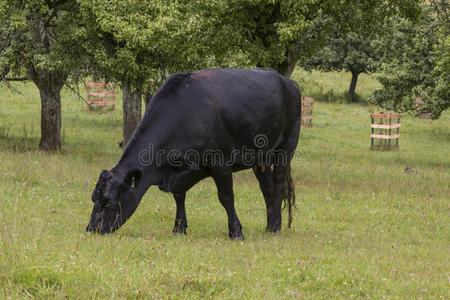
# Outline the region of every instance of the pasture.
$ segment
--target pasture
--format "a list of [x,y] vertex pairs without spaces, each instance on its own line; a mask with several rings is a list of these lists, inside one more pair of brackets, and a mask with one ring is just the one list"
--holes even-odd
[[[279,235],[265,234],[266,218],[264,201],[252,171],[243,171],[234,175],[236,209],[243,226],[245,241],[228,241],[227,216],[218,200],[212,179],[204,180],[187,193],[186,207],[189,225],[187,236],[175,236],[171,234],[175,213],[175,203],[172,196],[153,187],[148,191],[135,214],[118,232],[108,236],[86,235],[85,230],[92,207],[91,194],[101,170],[111,168],[122,153],[117,144],[121,139],[121,102],[114,113],[104,114],[87,113],[85,105],[72,93],[64,91],[62,100],[63,150],[57,154],[47,154],[37,151],[40,119],[38,90],[29,83],[14,85],[19,94],[0,86],[0,298],[73,298],[77,299],[131,298],[179,299],[188,298],[259,299],[305,298],[310,299],[346,298],[431,299],[449,299],[450,241],[450,112],[445,112],[439,121],[423,120],[405,116],[402,121],[399,151],[387,152],[370,151],[370,128],[369,107],[358,104],[314,103],[313,128],[303,128],[292,168],[296,188],[297,202],[292,228],[286,229],[286,215]],[[350,75],[341,73],[297,72],[293,76],[308,95],[343,95]],[[365,98],[376,84],[369,76],[361,76],[357,92]]]

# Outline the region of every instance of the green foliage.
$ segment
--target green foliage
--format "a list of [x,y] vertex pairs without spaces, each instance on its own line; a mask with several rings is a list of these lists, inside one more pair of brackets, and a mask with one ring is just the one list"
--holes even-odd
[[140,1],[115,1],[98,0],[81,2],[82,10],[87,23],[86,27],[91,31],[88,51],[93,54],[95,65],[113,78],[127,79],[137,85],[143,85],[146,79],[151,79],[156,86],[170,73],[207,67],[271,67],[289,76],[298,61],[307,59],[324,43],[333,23],[344,31],[350,28],[373,28],[379,25],[382,19],[394,13],[400,13],[409,17],[417,15],[417,1],[410,0],[382,2],[363,1],[356,6],[352,0],[342,2],[309,0],[297,1],[265,0],[199,1],[183,1],[169,2],[152,0]]
[[84,31],[80,26],[76,8],[76,1],[38,1],[0,0],[0,23],[0,68],[3,72],[3,77],[9,74],[16,74],[25,75],[25,73],[45,71],[59,74],[70,73],[80,65],[80,41],[83,37]]
[[[385,55],[382,74],[379,78],[382,88],[374,92],[371,101],[387,109],[406,112],[417,113],[431,112],[433,119],[438,119],[442,112],[450,107],[450,50],[449,19],[443,20],[448,12],[448,7],[444,6],[446,12],[442,12],[441,17],[428,7],[419,22],[415,23],[399,18],[392,19],[390,25],[392,29],[384,38]],[[424,103],[416,109],[415,95],[420,96]]]
[[[297,62],[303,62],[324,45],[327,36],[335,26],[344,33],[349,31],[358,29],[366,32],[377,31],[385,18],[394,14],[398,14],[411,18],[416,18],[420,11],[417,0],[387,1],[343,1],[291,0],[287,1],[275,0],[236,0],[225,2],[226,9],[220,17],[226,12],[225,24],[231,24],[240,37],[240,47],[248,56],[253,65],[264,67],[271,67],[277,69],[280,73],[290,76]],[[232,24],[228,21],[231,17]]]
[[332,71],[339,71],[343,70],[358,74],[362,73],[375,72],[377,65],[377,61],[379,58],[379,51],[377,51],[374,39],[367,35],[363,36],[353,32],[348,33],[344,35],[336,31],[335,33],[329,36],[326,46],[316,53],[306,62],[305,67],[307,70],[316,69],[327,72]]
[[196,69],[202,67],[212,66],[208,58],[209,48],[202,33],[206,20],[193,13],[195,3],[151,0],[141,1],[116,1],[98,0],[96,1],[81,1],[81,8],[88,32],[89,37],[85,50],[92,55],[91,67],[110,79],[129,82],[135,88],[145,89],[150,88],[153,92],[169,74],[176,72]]
[[[406,0],[381,2],[364,0],[356,4],[352,1],[283,0],[181,1],[132,0],[128,1],[109,0],[79,1],[75,7],[75,1],[57,1],[48,3],[64,3],[60,6],[68,8],[63,13],[55,14],[53,7],[35,0],[25,6],[31,9],[28,14],[19,8],[22,14],[14,13],[10,2],[3,0],[1,15],[11,14],[20,20],[19,24],[25,24],[34,16],[41,14],[43,19],[50,16],[58,22],[54,27],[62,32],[57,39],[67,38],[53,55],[39,53],[32,55],[38,65],[71,70],[75,61],[80,66],[80,56],[84,51],[90,59],[88,73],[95,69],[108,78],[127,81],[140,88],[151,80],[150,86],[158,86],[168,74],[179,71],[218,66],[224,67],[249,66],[272,67],[289,76],[299,60],[304,61],[323,45],[333,23],[343,31],[353,28],[373,28],[378,26],[384,17],[397,13],[413,18],[417,13],[417,0]],[[82,11],[75,19],[66,17],[78,11]],[[75,41],[83,41],[82,45],[75,45]],[[12,61],[2,62],[11,66]],[[16,6],[23,2],[16,0]],[[22,49],[20,44],[16,49]]]
[[[403,117],[399,152],[370,152],[370,121],[367,108],[357,105],[314,103],[314,128],[303,128],[292,168],[298,199],[292,229],[284,229],[277,235],[264,234],[266,215],[263,197],[252,172],[242,171],[234,175],[235,197],[237,212],[243,224],[246,241],[234,242],[228,241],[226,213],[217,198],[217,191],[212,180],[204,180],[187,194],[188,236],[171,235],[176,206],[171,195],[151,188],[130,221],[116,233],[104,236],[88,235],[84,232],[92,207],[91,194],[100,170],[112,167],[122,153],[117,145],[121,132],[121,108],[109,114],[90,114],[76,96],[63,90],[63,130],[65,134],[64,155],[49,155],[26,147],[26,138],[37,138],[40,121],[36,112],[40,105],[36,88],[30,84],[16,84],[21,94],[13,94],[4,87],[0,87],[0,128],[10,129],[8,138],[0,137],[0,298],[77,299],[211,299],[348,299],[352,298],[433,299],[446,298],[448,294],[448,272],[450,268],[448,186],[450,179],[450,126],[450,113],[445,111],[440,120],[432,121]],[[317,82],[304,82],[305,89],[312,90],[320,83],[334,85],[317,74]],[[367,89],[362,79],[360,88]]]

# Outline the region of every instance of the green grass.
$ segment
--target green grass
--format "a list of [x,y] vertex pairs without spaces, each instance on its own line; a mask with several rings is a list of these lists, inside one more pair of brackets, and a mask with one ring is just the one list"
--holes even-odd
[[[303,128],[292,168],[297,192],[297,208],[293,225],[276,236],[265,234],[265,205],[256,180],[251,172],[241,172],[234,175],[237,212],[243,224],[246,239],[242,242],[230,242],[227,237],[226,213],[219,203],[213,181],[206,180],[197,185],[187,195],[187,210],[189,225],[187,236],[173,236],[171,232],[176,206],[170,195],[151,187],[132,219],[116,233],[108,236],[85,235],[84,231],[91,211],[90,195],[100,171],[113,166],[120,156],[121,110],[107,114],[87,113],[85,105],[69,92],[63,92],[63,151],[58,154],[46,154],[36,150],[39,138],[39,98],[34,85],[16,85],[21,94],[13,94],[1,86],[0,94],[0,298],[141,298],[179,298],[268,299],[297,298],[322,299],[337,298],[446,299],[450,297],[449,283],[450,207],[450,113],[445,113],[439,121],[403,118],[399,151],[389,152],[370,151],[368,107],[359,105],[315,103],[313,128]],[[312,83],[333,75],[313,73],[315,79],[302,78],[305,92],[319,89]],[[405,173],[406,166],[415,171]]]

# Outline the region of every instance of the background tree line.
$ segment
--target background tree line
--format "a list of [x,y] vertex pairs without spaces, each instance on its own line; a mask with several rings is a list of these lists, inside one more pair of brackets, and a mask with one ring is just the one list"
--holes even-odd
[[[211,67],[270,67],[289,77],[297,65],[326,70],[347,69],[355,75],[348,92],[352,98],[359,73],[381,69],[383,89],[375,93],[373,102],[396,109],[408,108],[404,103],[410,92],[419,86],[428,110],[437,105],[440,111],[448,107],[448,4],[444,1],[433,1],[432,5],[423,5],[420,0],[361,1],[305,0],[237,0],[221,1],[183,0],[179,1],[133,0],[126,1],[112,0],[0,0],[0,81],[31,80],[39,88],[41,99],[41,149],[54,151],[61,147],[61,90],[64,85],[77,85],[77,79],[89,76],[117,82],[123,90],[123,137],[126,144],[140,120],[142,113],[142,97],[146,103],[168,75],[175,72]],[[401,38],[401,22],[416,29],[418,34],[428,25],[427,18],[433,19],[433,37],[428,46],[430,51],[423,54],[430,74],[427,82],[431,83],[433,78],[439,77],[434,86],[426,85],[423,78],[411,80],[401,94],[391,94],[391,86],[397,91],[395,80],[405,80],[391,77],[389,70],[394,66],[409,71],[407,58],[398,65],[398,56],[404,56],[401,39],[394,45],[394,41]],[[423,43],[405,32],[403,39],[412,38],[411,52]],[[401,98],[402,105],[391,104]],[[391,95],[403,97],[394,100]],[[433,113],[436,118],[441,113]]]

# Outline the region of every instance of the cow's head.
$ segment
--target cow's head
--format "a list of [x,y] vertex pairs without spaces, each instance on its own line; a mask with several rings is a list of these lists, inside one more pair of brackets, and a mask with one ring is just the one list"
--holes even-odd
[[142,175],[142,170],[138,169],[134,169],[126,173],[125,177],[122,173],[115,171],[109,171],[103,170],[100,175],[92,195],[92,199],[94,206],[89,224],[85,230],[103,234],[113,232],[119,228],[129,219],[136,209],[139,203],[140,198],[137,192],[137,187],[139,186]]

